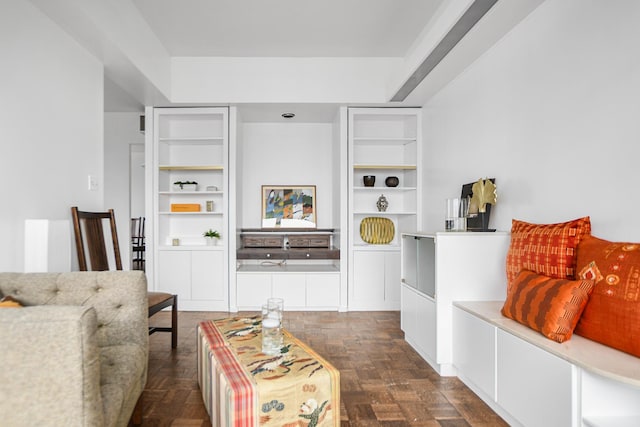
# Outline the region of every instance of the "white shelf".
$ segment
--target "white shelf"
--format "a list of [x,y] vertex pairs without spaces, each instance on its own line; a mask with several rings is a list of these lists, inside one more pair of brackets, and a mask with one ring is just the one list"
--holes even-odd
[[635,427],[640,426],[640,416],[592,416],[583,418],[583,422],[586,427]]
[[378,216],[395,216],[402,215],[400,216],[409,215],[415,215],[418,213],[414,211],[404,211],[400,212],[388,211],[383,212],[375,211],[371,210],[373,211],[354,211],[354,215]]
[[415,137],[402,137],[398,138],[394,137],[354,137],[353,140],[355,145],[388,145],[392,144],[405,145],[410,143],[414,143],[417,141]]
[[281,265],[273,263],[275,264],[243,264],[238,267],[237,272],[244,273],[263,273],[267,272],[272,273],[284,273],[282,272],[299,273],[311,272],[318,273],[334,273],[339,272],[339,268],[335,265],[323,264],[287,264]]
[[158,248],[159,251],[224,251],[224,247],[221,243],[217,245],[195,244],[187,244],[174,246],[172,245],[159,245]]
[[370,187],[358,186],[354,187],[354,191],[373,192],[379,192],[383,190],[386,192],[395,192],[412,191],[416,191],[418,187],[374,187]]
[[180,195],[220,195],[225,193],[222,191],[159,191],[158,194],[161,195],[173,196]]
[[354,164],[353,166],[354,170],[413,170],[417,169],[417,165],[413,164]]
[[178,145],[201,145],[224,144],[224,138],[217,136],[202,136],[200,137],[162,137],[158,139],[159,142],[171,145],[175,144]]
[[224,170],[224,166],[220,165],[159,165],[158,168],[161,171],[169,171],[173,170],[188,171],[220,171]]
[[204,215],[222,215],[225,213],[223,212],[209,212],[205,211],[195,212],[173,212],[161,211],[157,213],[160,215],[182,216]]
[[392,243],[386,244],[380,244],[358,243],[354,243],[352,247],[356,250],[379,251],[400,250],[400,245]]

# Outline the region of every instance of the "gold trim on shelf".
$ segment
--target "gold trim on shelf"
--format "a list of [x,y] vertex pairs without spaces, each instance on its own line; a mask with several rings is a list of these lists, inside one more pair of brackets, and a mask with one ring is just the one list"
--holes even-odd
[[395,228],[392,220],[381,217],[365,217],[360,224],[360,236],[364,242],[372,244],[388,244],[393,240],[395,233]]

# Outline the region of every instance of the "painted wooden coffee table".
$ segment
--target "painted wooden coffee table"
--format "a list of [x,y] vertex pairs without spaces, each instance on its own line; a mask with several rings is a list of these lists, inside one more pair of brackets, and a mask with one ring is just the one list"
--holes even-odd
[[198,325],[198,380],[202,395],[213,426],[301,426],[340,426],[340,385],[339,372],[313,350],[284,330],[284,347],[279,355],[271,356],[261,353],[261,325],[260,316],[250,317],[233,317],[203,322]]

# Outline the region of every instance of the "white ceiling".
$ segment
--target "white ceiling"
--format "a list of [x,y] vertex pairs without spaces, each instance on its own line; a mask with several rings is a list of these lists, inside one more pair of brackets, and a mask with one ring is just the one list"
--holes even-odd
[[306,57],[403,57],[444,0],[201,0],[133,0],[134,4],[171,56]]
[[[218,82],[240,84],[239,94],[246,117],[252,121],[271,120],[285,110],[297,107],[297,117],[291,121],[313,120],[307,117],[334,116],[337,105],[385,105],[389,102],[373,83],[370,99],[358,92],[341,93],[339,83],[350,82],[356,88],[369,84],[391,69],[386,89],[393,89],[415,78],[417,85],[401,102],[392,102],[397,106],[420,106],[480,56],[544,0],[508,0],[502,1],[486,0],[135,0],[104,1],[30,0],[105,62],[105,75],[114,82],[105,82],[105,111],[142,110],[142,105],[199,105],[206,102],[229,104],[235,97],[234,86],[222,94],[212,91],[207,85],[207,77],[215,68],[197,67],[216,57],[222,66]],[[251,64],[270,66],[277,71],[279,63],[306,64],[305,58],[325,58],[328,71],[335,71],[336,59],[344,59],[351,72],[331,87],[335,91],[324,97],[311,90],[309,104],[287,105],[277,103],[285,99],[302,99],[284,91],[284,95],[265,102],[264,91],[272,90],[271,85],[287,88],[280,80],[270,82],[271,74],[245,73],[237,78],[249,79],[256,88],[255,102],[229,70],[249,57]],[[457,25],[475,4],[492,4],[489,11],[432,70],[427,77],[415,75],[431,54],[441,48],[439,43],[457,31]],[[203,93],[195,96],[187,91],[188,96],[167,98],[172,95],[170,58],[181,58],[192,65],[193,79],[181,81],[184,90],[186,81],[196,88],[201,83]],[[363,78],[355,72],[358,64],[395,64],[393,68],[376,68]],[[325,99],[339,104],[312,104]],[[294,76],[304,70],[285,70]]]

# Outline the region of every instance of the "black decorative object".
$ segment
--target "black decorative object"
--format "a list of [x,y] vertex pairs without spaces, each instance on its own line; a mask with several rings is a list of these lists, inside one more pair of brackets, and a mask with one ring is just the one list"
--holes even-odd
[[[489,229],[489,224],[491,209],[492,205],[487,202],[485,212],[478,212],[477,206],[474,208],[470,205],[467,221],[467,231],[484,232],[495,232],[497,229]],[[477,182],[462,185],[461,197],[464,198],[473,196],[472,186]],[[495,178],[489,178],[490,181],[495,184]]]
[[363,177],[363,182],[365,187],[373,187],[375,184],[375,179],[376,177],[372,175],[366,175],[364,176]]
[[397,187],[399,183],[399,181],[398,177],[394,176],[390,176],[385,179],[385,185],[388,187]]

